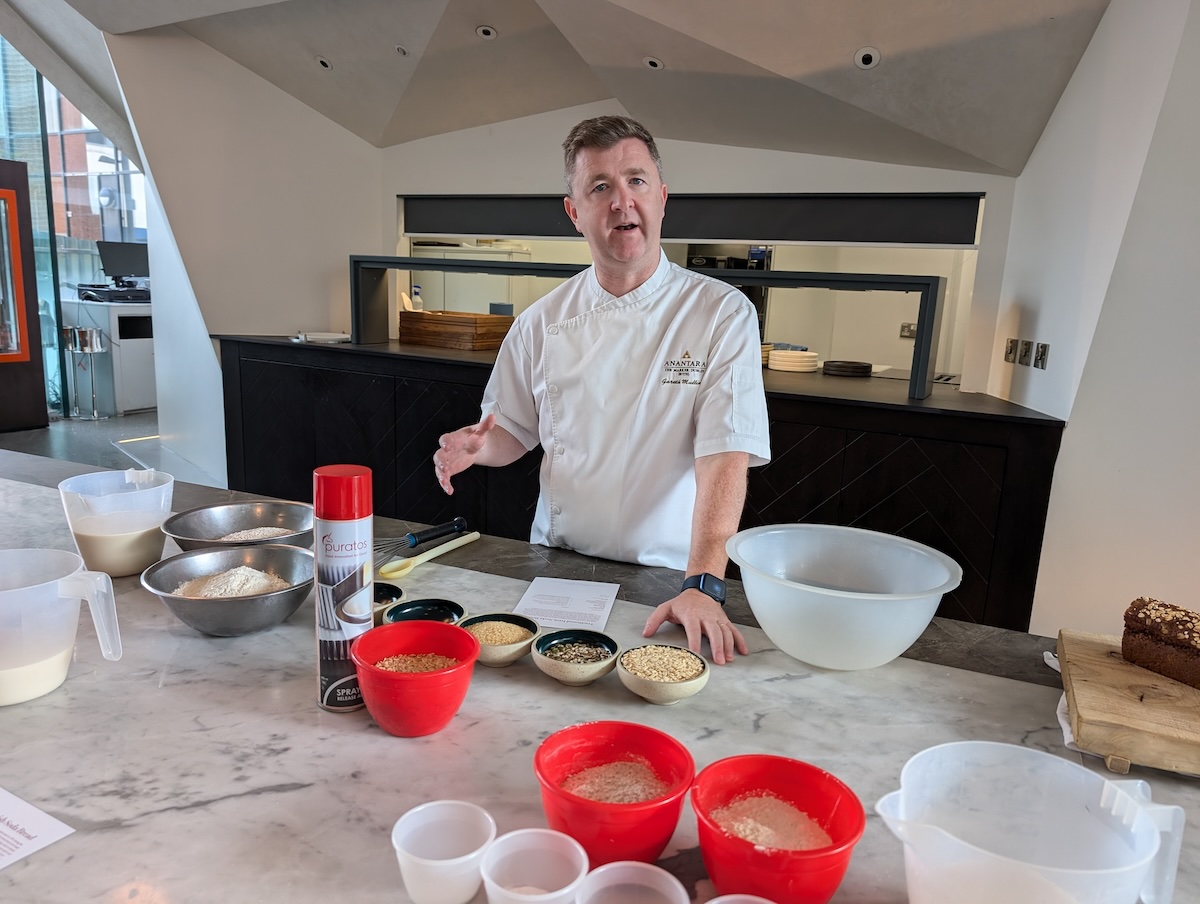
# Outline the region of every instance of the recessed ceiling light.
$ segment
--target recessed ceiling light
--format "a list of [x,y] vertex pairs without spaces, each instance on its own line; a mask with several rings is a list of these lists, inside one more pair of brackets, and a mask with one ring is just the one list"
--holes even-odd
[[875,47],[861,47],[854,55],[854,62],[857,67],[864,70],[868,70],[874,68],[879,64],[880,58],[880,53]]
[[498,30],[489,25],[480,25],[475,29],[475,33],[483,40],[494,40],[498,35]]
[[407,56],[409,52],[403,45],[398,44],[395,45],[395,49],[398,54],[402,56]]
[[326,58],[319,56],[315,57],[318,64],[323,68],[327,70],[331,69],[332,65]]
[[648,68],[654,70],[661,70],[665,68],[664,62],[657,58],[649,56],[643,58],[642,63]]

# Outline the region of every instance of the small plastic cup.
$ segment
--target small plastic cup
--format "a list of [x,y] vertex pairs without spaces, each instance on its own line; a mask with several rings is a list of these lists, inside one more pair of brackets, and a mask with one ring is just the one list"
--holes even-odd
[[456,800],[440,800],[422,804],[407,811],[394,825],[391,837],[407,893],[415,904],[467,904],[475,895],[482,881],[480,866],[485,852],[496,837],[496,825],[489,812],[474,803]]
[[756,895],[736,893],[738,894],[723,895],[709,900],[707,904],[776,904],[768,899]]
[[161,558],[166,538],[160,527],[171,512],[174,478],[162,471],[130,469],[123,471],[105,471],[78,475],[62,481],[58,486],[68,524],[79,552],[89,570],[105,572],[113,577],[139,574]]
[[576,894],[588,871],[588,856],[582,846],[568,835],[551,829],[529,828],[510,832],[497,838],[484,854],[481,868],[488,904],[574,904]]
[[597,867],[586,876],[580,886],[576,898],[577,904],[626,904],[631,901],[640,904],[689,904],[690,897],[684,885],[674,875],[655,865],[639,861],[616,861]]

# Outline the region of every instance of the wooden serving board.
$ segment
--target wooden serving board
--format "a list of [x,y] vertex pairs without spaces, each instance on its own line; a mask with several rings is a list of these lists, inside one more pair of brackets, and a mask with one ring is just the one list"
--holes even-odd
[[498,349],[514,320],[513,316],[456,312],[400,311],[398,342],[427,346],[477,350]]
[[1127,773],[1131,763],[1191,775],[1200,775],[1200,690],[1132,664],[1122,659],[1120,638],[1065,630],[1059,632],[1057,647],[1072,732],[1080,749],[1104,757],[1110,770]]

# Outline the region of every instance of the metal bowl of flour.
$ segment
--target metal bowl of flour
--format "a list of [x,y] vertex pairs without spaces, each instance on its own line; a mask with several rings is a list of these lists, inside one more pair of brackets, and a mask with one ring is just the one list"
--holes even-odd
[[312,505],[298,502],[270,500],[220,503],[196,508],[171,516],[164,521],[161,530],[183,550],[214,548],[227,548],[273,544],[312,547],[314,540],[313,530],[314,514]]
[[[267,630],[283,622],[297,610],[309,595],[314,585],[314,553],[308,549],[284,545],[258,545],[225,549],[207,549],[188,551],[161,561],[145,570],[141,577],[142,585],[160,598],[170,611],[187,625],[202,633],[217,636],[235,636]],[[234,596],[210,597],[184,595],[178,592],[189,581],[223,575],[242,566],[282,579],[288,585],[285,589]]]

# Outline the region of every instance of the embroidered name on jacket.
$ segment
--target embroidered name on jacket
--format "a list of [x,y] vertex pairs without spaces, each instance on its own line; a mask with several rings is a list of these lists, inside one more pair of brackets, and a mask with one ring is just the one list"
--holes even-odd
[[664,364],[664,375],[661,381],[663,385],[670,384],[699,385],[707,366],[707,362],[691,358],[689,351],[685,351],[681,358],[675,359],[668,359]]

